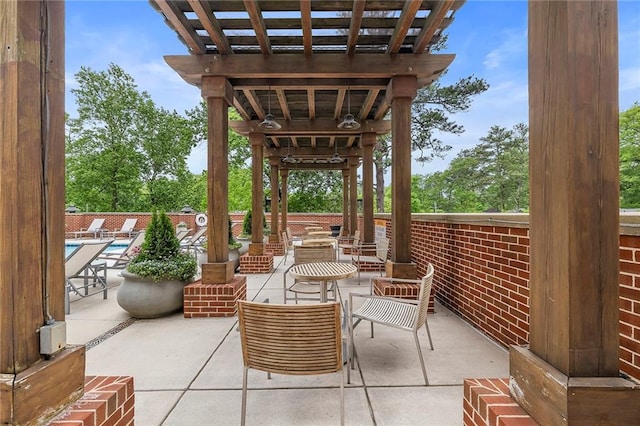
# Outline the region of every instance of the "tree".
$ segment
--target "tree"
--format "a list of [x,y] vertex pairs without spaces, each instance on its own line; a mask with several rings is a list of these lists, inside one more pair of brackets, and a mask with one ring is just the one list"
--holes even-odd
[[175,210],[184,205],[190,197],[189,187],[195,180],[186,167],[186,159],[196,142],[192,122],[178,114],[156,106],[146,92],[139,92],[133,78],[117,65],[111,64],[106,71],[99,72],[83,67],[76,75],[78,87],[71,90],[76,97],[78,118],[68,118],[67,153],[67,200],[79,206],[98,211]]
[[342,176],[340,172],[332,171],[327,171],[319,172],[307,170],[291,170],[289,174],[288,186],[289,188],[288,205],[290,211],[303,212],[342,212]]
[[640,208],[640,105],[637,101],[632,107],[620,114],[620,208]]

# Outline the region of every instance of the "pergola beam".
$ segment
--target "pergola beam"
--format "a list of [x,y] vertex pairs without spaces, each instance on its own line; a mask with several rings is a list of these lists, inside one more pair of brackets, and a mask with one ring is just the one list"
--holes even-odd
[[361,122],[361,128],[353,130],[339,129],[337,127],[338,121],[330,119],[317,119],[312,121],[300,120],[293,120],[280,123],[282,127],[278,130],[267,130],[259,128],[260,121],[256,120],[248,121],[230,121],[229,125],[233,130],[242,135],[247,135],[250,133],[263,133],[268,135],[289,136],[356,136],[364,131],[375,133],[380,135],[388,133],[391,129],[391,120],[365,121]]

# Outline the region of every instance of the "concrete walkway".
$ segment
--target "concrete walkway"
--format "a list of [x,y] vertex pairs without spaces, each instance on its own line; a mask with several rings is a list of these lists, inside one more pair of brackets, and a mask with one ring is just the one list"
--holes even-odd
[[[71,314],[66,317],[68,344],[87,344],[86,375],[133,376],[136,395],[135,415],[136,425],[239,425],[241,410],[242,364],[237,318],[185,319],[181,313],[153,320],[134,320],[117,305],[116,296],[120,279],[115,271],[109,271],[109,297],[106,301],[99,295],[71,301]],[[431,352],[424,328],[419,334],[431,386],[425,387],[412,334],[385,327],[376,327],[375,339],[370,339],[368,323],[356,328],[356,344],[361,364],[351,373],[352,382],[345,390],[345,424],[353,425],[462,425],[463,382],[465,378],[508,378],[508,356],[507,351],[486,338],[438,303],[435,314],[428,318],[435,348]],[[293,376],[273,375],[269,381],[265,373],[251,370],[249,376],[247,425],[339,425],[339,374],[320,376]],[[281,257],[276,257],[277,270],[271,275],[247,275],[247,299],[277,303],[282,302],[282,271],[292,263],[291,257],[284,266]],[[378,275],[368,274],[360,286],[355,278],[340,281],[341,294],[346,298],[349,292],[368,292],[369,277]]]

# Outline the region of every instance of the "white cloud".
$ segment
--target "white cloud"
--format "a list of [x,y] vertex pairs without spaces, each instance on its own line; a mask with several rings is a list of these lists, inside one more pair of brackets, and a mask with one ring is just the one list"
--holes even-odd
[[513,64],[514,59],[520,60],[520,58],[525,57],[526,59],[527,45],[527,34],[521,30],[508,29],[502,32],[504,39],[500,45],[486,54],[484,59],[483,64],[487,69],[492,70],[500,68],[509,64]]

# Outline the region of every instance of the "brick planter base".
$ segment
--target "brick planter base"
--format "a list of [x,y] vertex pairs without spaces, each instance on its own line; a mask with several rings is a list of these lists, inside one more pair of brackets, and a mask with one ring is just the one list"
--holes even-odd
[[237,311],[237,300],[246,300],[246,277],[241,275],[236,275],[232,281],[228,283],[216,284],[203,284],[200,280],[184,287],[184,318],[207,317],[228,317],[236,315]]
[[133,377],[125,376],[86,376],[85,381],[85,394],[72,404],[49,423],[49,425],[60,426],[81,426],[134,425],[134,408],[135,402]]
[[271,273],[273,270],[273,255],[270,253],[263,255],[249,255],[248,253],[240,256],[240,272],[244,274],[252,274]]
[[285,255],[284,254],[284,245],[282,242],[272,243],[270,242],[265,244],[265,251],[274,255],[281,256]]
[[[390,281],[374,279],[373,285],[374,289],[374,294],[383,296],[396,297],[407,299],[417,299],[419,294],[420,284],[406,283],[390,283]],[[434,313],[434,295],[432,291],[430,298],[428,312],[430,313]]]
[[530,426],[539,425],[510,397],[508,387],[509,379],[466,379],[464,381],[463,422],[465,426],[492,426],[496,425],[505,426]]

